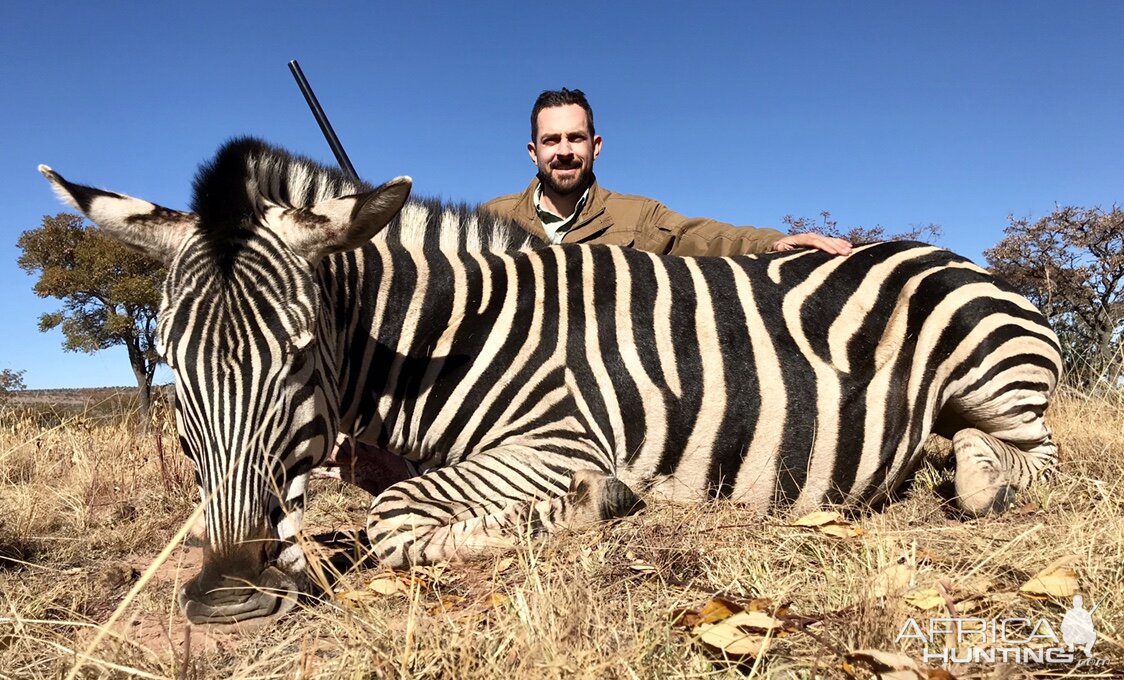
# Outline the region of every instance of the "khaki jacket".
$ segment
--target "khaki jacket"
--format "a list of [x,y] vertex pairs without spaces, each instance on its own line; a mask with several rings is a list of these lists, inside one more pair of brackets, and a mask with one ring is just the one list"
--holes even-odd
[[[594,180],[583,212],[561,241],[566,244],[591,243],[627,246],[655,253],[685,256],[719,255],[724,256],[763,253],[771,250],[774,243],[784,236],[781,232],[768,228],[738,227],[704,218],[689,218],[670,210],[658,201],[641,196],[620,194],[604,189]],[[533,197],[540,181],[536,177],[523,193],[498,197],[484,204],[483,208],[515,222],[529,232],[545,240],[547,236],[536,213]]]

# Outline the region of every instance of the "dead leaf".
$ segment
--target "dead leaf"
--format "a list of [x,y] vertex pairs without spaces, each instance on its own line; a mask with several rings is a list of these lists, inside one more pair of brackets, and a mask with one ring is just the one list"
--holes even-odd
[[956,606],[959,614],[964,615],[970,614],[982,610],[990,604],[991,600],[988,596],[971,596],[956,602]]
[[850,524],[830,524],[817,528],[821,533],[838,538],[851,538],[861,536],[865,533],[861,526]]
[[653,565],[643,562],[636,561],[629,565],[630,570],[640,573],[652,573],[657,571],[657,568]]
[[938,609],[945,605],[945,598],[934,588],[930,588],[913,591],[903,596],[903,600],[908,604],[923,611]]
[[816,527],[831,523],[835,523],[843,521],[842,517],[838,512],[832,511],[814,511],[794,521],[792,526]]
[[373,600],[374,596],[369,591],[363,590],[349,590],[345,591],[337,591],[333,593],[333,597],[342,605],[349,608],[361,608],[364,604]]
[[702,606],[699,612],[700,617],[703,623],[711,623],[723,620],[743,610],[741,606],[735,603],[720,597],[714,597]]
[[767,651],[771,639],[762,636],[745,632],[737,626],[730,623],[728,619],[715,624],[705,624],[699,627],[699,641],[705,645],[730,657],[758,657]]
[[460,580],[461,576],[456,570],[451,570],[446,562],[441,564],[424,566],[412,566],[409,573],[409,579],[411,583],[419,583],[424,586],[431,586],[440,583],[448,583]]
[[[850,663],[861,663],[869,666],[876,676],[882,680],[955,680],[954,676],[943,670],[929,668],[907,656],[894,652],[867,649],[854,651],[846,655],[846,661]],[[852,670],[844,669],[853,674]]]
[[465,598],[457,595],[445,595],[440,598],[439,602],[430,609],[430,615],[437,615],[453,611],[465,602]]
[[761,611],[743,611],[734,614],[722,621],[722,623],[738,627],[751,632],[764,632],[784,630],[785,622]]
[[875,577],[872,592],[875,597],[881,598],[889,596],[896,596],[907,591],[917,572],[916,568],[906,564],[892,564],[878,573]]
[[1019,588],[1020,594],[1034,599],[1061,598],[1070,597],[1077,593],[1078,583],[1075,570],[1069,565],[1078,560],[1078,556],[1071,555],[1056,560],[1033,576]]
[[485,601],[486,605],[492,608],[499,608],[510,602],[510,597],[502,593],[496,592],[491,592]]
[[955,590],[958,595],[967,595],[971,596],[978,595],[991,594],[1001,590],[993,578],[983,575],[978,574],[964,579],[957,579],[955,585]]
[[920,563],[932,563],[937,564],[945,562],[945,559],[930,549],[924,548],[917,548],[914,554],[916,561]]
[[823,534],[839,538],[849,538],[863,535],[864,531],[860,526],[852,524],[843,518],[837,511],[814,511],[794,521],[792,526],[812,528]]
[[505,557],[497,562],[494,568],[494,572],[498,574],[508,570],[514,565],[514,557]]
[[381,595],[392,595],[405,592],[409,587],[393,574],[385,574],[375,577],[367,586],[368,590]]
[[690,628],[694,628],[705,623],[715,623],[730,617],[734,614],[743,610],[740,605],[720,597],[714,597],[699,608],[685,608],[674,611],[672,617],[674,625]]

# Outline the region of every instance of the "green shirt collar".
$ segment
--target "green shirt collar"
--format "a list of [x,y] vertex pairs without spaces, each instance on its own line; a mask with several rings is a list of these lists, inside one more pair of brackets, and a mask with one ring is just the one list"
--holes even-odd
[[556,244],[560,243],[580,215],[589,197],[590,187],[585,190],[579,199],[572,214],[567,217],[557,215],[541,206],[541,198],[543,189],[541,181],[533,195],[534,208],[551,244]]

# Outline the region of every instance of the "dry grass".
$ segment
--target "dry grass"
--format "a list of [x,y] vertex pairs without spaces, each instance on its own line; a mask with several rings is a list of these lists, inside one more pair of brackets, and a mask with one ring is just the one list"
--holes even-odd
[[[1065,394],[1049,416],[1065,460],[1054,480],[1029,492],[1020,511],[968,523],[951,517],[932,490],[944,473],[925,469],[911,496],[885,510],[853,518],[866,532],[858,538],[837,539],[786,525],[785,517],[756,518],[731,503],[683,507],[654,501],[639,517],[526,545],[514,554],[398,578],[413,585],[407,592],[382,597],[364,588],[379,572],[368,568],[345,571],[332,588],[367,595],[314,601],[267,628],[233,632],[187,628],[174,607],[175,585],[192,572],[198,554],[176,547],[170,560],[140,590],[79,670],[78,677],[407,677],[411,678],[668,677],[846,677],[841,652],[864,648],[898,651],[920,658],[917,641],[894,642],[905,621],[949,614],[917,611],[898,595],[880,596],[875,587],[880,572],[900,562],[915,572],[909,589],[943,588],[954,603],[969,595],[999,594],[972,616],[1060,620],[1068,600],[1036,601],[1009,594],[1054,559],[1070,555],[1088,604],[1107,595],[1094,617],[1100,637],[1095,648],[1100,667],[958,666],[956,677],[1021,677],[1036,674],[1113,677],[1124,667],[1124,399]],[[44,430],[28,419],[4,421],[0,437],[0,677],[65,677],[142,573],[192,512],[192,479],[168,425],[157,434],[137,435],[126,425],[90,424],[78,418]],[[716,593],[737,600],[766,597],[813,621],[779,640],[761,659],[729,663],[698,646],[689,632],[672,624],[675,609],[703,604]],[[361,493],[332,481],[316,482],[308,520],[320,538],[361,525],[367,501]],[[157,442],[167,454],[161,466]]]

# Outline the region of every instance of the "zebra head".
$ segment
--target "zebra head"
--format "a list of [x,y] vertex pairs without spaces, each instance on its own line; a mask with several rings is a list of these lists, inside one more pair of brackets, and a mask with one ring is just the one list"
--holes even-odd
[[157,326],[160,351],[175,374],[177,427],[184,452],[194,461],[207,525],[204,566],[179,594],[184,613],[194,622],[228,622],[283,613],[304,585],[305,557],[295,538],[300,524],[308,472],[327,455],[339,426],[331,354],[321,340],[320,296],[315,269],[324,256],[361,246],[395,217],[409,195],[411,180],[402,176],[373,190],[340,177],[310,177],[279,163],[259,141],[237,140],[226,145],[196,178],[193,212],[178,212],[135,198],[71,183],[45,165],[39,168],[65,202],[81,211],[112,237],[168,265]]

